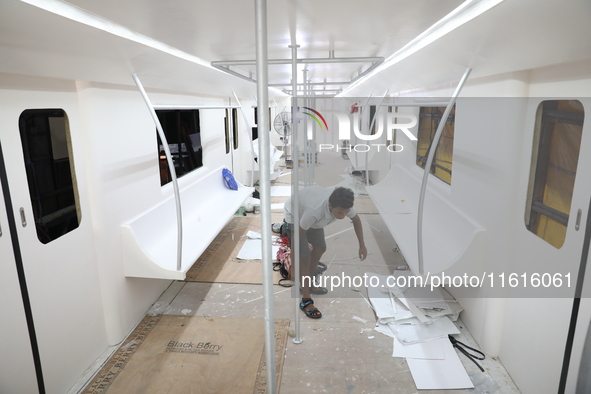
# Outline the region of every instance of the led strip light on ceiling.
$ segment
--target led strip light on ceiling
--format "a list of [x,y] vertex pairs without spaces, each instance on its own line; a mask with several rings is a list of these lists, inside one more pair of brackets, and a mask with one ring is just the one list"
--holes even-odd
[[387,58],[383,63],[367,74],[350,85],[336,96],[341,95],[365,82],[382,71],[396,64],[417,52],[442,37],[492,8],[504,0],[467,0],[443,18],[434,24],[399,50]]
[[117,36],[146,46],[196,64],[206,67],[210,69],[214,69],[208,61],[156,40],[144,35],[131,30],[126,27],[77,7],[67,3],[57,0],[20,0],[23,2],[63,17],[109,33]]

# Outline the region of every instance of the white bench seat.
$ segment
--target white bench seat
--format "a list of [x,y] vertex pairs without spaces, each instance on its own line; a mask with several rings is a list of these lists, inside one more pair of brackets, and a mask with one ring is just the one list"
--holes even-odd
[[187,272],[243,203],[252,193],[254,189],[237,183],[239,187],[236,191],[226,188],[222,175],[223,166],[208,173],[193,183],[180,190],[183,229],[182,258],[181,270],[177,270],[177,219],[174,196],[141,214],[121,227],[124,268],[125,276],[132,277],[154,278],[184,280]]
[[[424,274],[428,272],[432,274],[439,273],[453,266],[457,267],[475,266],[484,249],[485,230],[463,212],[427,187],[423,216],[423,252]],[[415,176],[403,167],[395,165],[380,183],[366,188],[410,268],[415,273],[419,273],[417,230],[418,203],[421,184],[421,179]]]

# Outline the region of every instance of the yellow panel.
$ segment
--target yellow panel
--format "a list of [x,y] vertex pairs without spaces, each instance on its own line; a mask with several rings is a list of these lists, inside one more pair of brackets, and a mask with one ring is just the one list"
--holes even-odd
[[[434,159],[434,163],[451,171],[452,167],[454,132],[454,122],[447,121],[444,127],[442,135],[438,144]],[[419,127],[417,147],[417,156],[426,156],[430,144],[433,139],[437,129],[437,123],[428,118],[420,118],[419,123]],[[447,183],[451,184],[451,173],[435,166],[434,175]],[[443,113],[446,108],[422,108],[421,113],[426,114],[439,113]],[[425,164],[417,159],[417,165],[424,168]],[[450,113],[450,117],[455,114],[455,106]]]
[[561,248],[564,243],[565,238],[566,234],[566,226],[563,225],[541,214],[540,217],[538,227],[535,233],[540,237],[552,245],[557,248]]

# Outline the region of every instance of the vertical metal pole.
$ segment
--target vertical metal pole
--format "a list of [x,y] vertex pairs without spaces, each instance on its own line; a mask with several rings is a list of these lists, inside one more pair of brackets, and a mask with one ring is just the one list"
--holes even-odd
[[298,124],[296,120],[297,108],[297,49],[300,45],[290,45],[292,52],[292,147],[292,182],[291,205],[293,220],[293,243],[291,252],[293,257],[292,266],[294,269],[294,279],[293,294],[295,302],[295,314],[294,318],[295,332],[293,343],[299,344],[303,341],[301,337],[300,330],[299,298],[300,278],[300,270],[299,251],[300,237],[299,230],[300,226],[299,213],[299,173]]
[[256,44],[256,52],[257,64],[256,68],[257,80],[258,107],[259,155],[261,211],[262,257],[265,337],[265,348],[267,383],[267,393],[272,394],[277,393],[276,380],[276,372],[274,323],[272,261],[271,219],[270,196],[270,160],[268,148],[270,144],[269,127],[269,120],[267,39],[267,9],[266,0],[255,0]]
[[[366,186],[369,186],[369,148],[365,153],[365,170]],[[373,124],[373,121],[370,125],[368,132],[370,135],[371,133],[372,128]],[[379,111],[379,106],[378,109]],[[375,120],[375,115],[374,118]]]
[[[285,126],[286,126],[284,121],[283,124],[283,145],[284,163],[287,164],[288,157],[287,152],[287,136],[286,132],[287,130]],[[279,106],[273,97],[273,100],[277,109],[278,114],[282,114],[285,110],[285,106],[284,105],[280,112],[279,107]],[[290,131],[291,129],[291,124],[290,126]]]
[[[305,119],[304,122],[304,187],[310,186],[309,182],[308,173],[308,162],[310,154],[310,148],[308,145],[308,123],[308,119]],[[304,89],[304,98],[302,99],[304,102],[304,107],[308,107],[308,69],[304,68],[302,71],[304,79],[303,85]]]
[[[359,110],[358,112],[359,116],[359,121],[357,125],[360,134],[363,134],[364,128],[363,129],[364,123],[363,114],[369,109],[369,105],[372,95],[373,94],[370,94],[365,103]],[[359,158],[358,160],[357,150],[354,150],[355,164],[356,168],[359,169],[360,165]],[[354,133],[355,143],[354,145],[357,145],[359,138],[356,133]],[[366,151],[366,155],[367,157],[367,153]]]
[[[317,160],[316,153],[316,149],[317,143],[316,145],[317,133],[317,127],[316,123],[312,123],[312,131],[313,133],[311,145],[311,155],[310,178],[310,185],[314,185],[315,173],[315,168]],[[308,100],[310,100],[310,107],[315,109],[316,105],[316,98],[312,97]],[[313,95],[312,85],[311,84],[311,80],[308,80],[309,91],[311,96]]]
[[[388,155],[389,159],[389,170],[391,170],[392,166],[392,155],[390,154]],[[393,135],[392,143],[395,143],[396,139],[396,130],[394,130]],[[394,114],[395,113],[397,113],[398,109],[398,107],[393,107]],[[396,121],[394,122],[397,122],[397,117],[396,119],[395,117]]]
[[[362,107],[358,110],[358,114],[359,118],[357,124],[358,130],[359,128],[360,133],[362,133],[362,127],[363,121],[362,123],[363,117],[362,119],[363,109],[366,107]],[[354,150],[354,155],[355,169],[358,169],[359,165],[357,150]],[[352,138],[353,136],[353,140],[351,145],[354,147],[357,145],[358,139],[357,134],[353,132]],[[355,127],[354,122],[352,122],[353,127]]]
[[253,142],[252,137],[252,130],[249,122],[245,112],[243,108],[240,103],[240,101],[235,93],[233,92],[235,98],[242,114],[245,123],[247,128],[246,133],[246,138],[250,141],[251,151],[251,167],[250,186],[253,187],[254,185],[254,171],[255,155]]
[[428,156],[423,176],[419,198],[417,221],[417,240],[418,252],[419,272],[420,276],[424,274],[423,248],[422,229],[424,202],[425,195],[428,177],[437,147],[439,141],[448,116],[459,94],[471,71],[471,68],[467,68],[445,110],[436,132],[434,136]]
[[[177,218],[177,271],[180,271],[182,266],[182,215],[179,189],[175,170],[168,142],[154,108],[137,75],[135,72],[132,76],[149,110],[157,129],[158,134],[163,145],[171,177],[174,193]],[[181,148],[179,144],[179,154],[181,154]]]

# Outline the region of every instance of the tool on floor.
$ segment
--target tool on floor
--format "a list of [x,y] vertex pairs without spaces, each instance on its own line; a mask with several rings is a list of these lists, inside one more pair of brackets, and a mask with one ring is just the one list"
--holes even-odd
[[[450,334],[448,336],[453,346],[475,363],[482,372],[484,372],[484,368],[475,360],[484,360],[485,356],[483,352],[480,351],[468,346],[454,338]],[[481,355],[479,356],[469,353],[464,347],[473,351]]]

